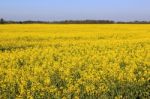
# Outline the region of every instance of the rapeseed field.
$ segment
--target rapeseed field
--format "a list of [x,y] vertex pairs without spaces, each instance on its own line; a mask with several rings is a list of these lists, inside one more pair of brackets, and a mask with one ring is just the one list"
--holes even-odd
[[0,25],[0,99],[150,99],[150,30],[150,25],[146,25],[142,24],[141,25],[133,24],[135,25],[127,24],[113,24],[97,25],[91,24],[81,25],[74,24],[70,25],[58,24],[25,24],[21,25],[13,24],[8,25]]

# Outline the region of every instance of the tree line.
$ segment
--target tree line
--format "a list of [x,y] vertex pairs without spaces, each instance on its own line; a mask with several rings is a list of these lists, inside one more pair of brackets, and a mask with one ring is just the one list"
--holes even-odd
[[57,21],[34,21],[30,20],[26,21],[12,21],[4,20],[2,17],[0,20],[0,24],[150,24],[150,21],[131,21],[127,22],[119,21],[118,22],[110,20],[71,20]]

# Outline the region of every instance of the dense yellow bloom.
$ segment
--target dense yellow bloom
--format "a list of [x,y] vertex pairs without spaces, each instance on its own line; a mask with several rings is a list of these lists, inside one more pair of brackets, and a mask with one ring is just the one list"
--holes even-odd
[[104,25],[78,25],[74,24],[70,25],[57,25],[55,24],[51,25],[37,24],[15,25],[0,25],[0,99],[10,98],[13,99],[17,98],[40,99],[115,99],[142,98],[148,99],[149,95],[150,67],[150,25],[131,25],[127,24],[121,25],[122,24]]

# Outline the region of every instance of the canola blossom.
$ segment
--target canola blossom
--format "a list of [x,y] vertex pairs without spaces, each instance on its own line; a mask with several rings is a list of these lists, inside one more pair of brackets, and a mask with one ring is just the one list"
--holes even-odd
[[11,24],[9,25],[0,25],[0,99],[136,99],[149,99],[150,87],[150,25],[142,25],[133,24],[135,25],[123,24],[89,25],[90,24],[83,25],[71,24],[73,25],[55,24],[48,25],[42,24],[31,24],[17,25]]

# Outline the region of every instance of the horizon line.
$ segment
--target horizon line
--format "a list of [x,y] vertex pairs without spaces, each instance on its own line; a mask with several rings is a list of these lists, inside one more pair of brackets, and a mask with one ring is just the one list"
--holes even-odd
[[9,19],[11,20],[4,18],[0,18],[1,19],[5,20],[3,21],[8,21],[21,22],[29,21],[33,21],[37,22],[35,21],[44,22],[58,22],[71,21],[107,21],[120,22],[150,22],[150,20],[130,20],[126,21],[124,20],[125,21],[121,20],[116,21],[118,20],[104,19],[69,19],[55,20],[41,20],[43,19],[37,20],[30,19],[22,20],[15,20]]

